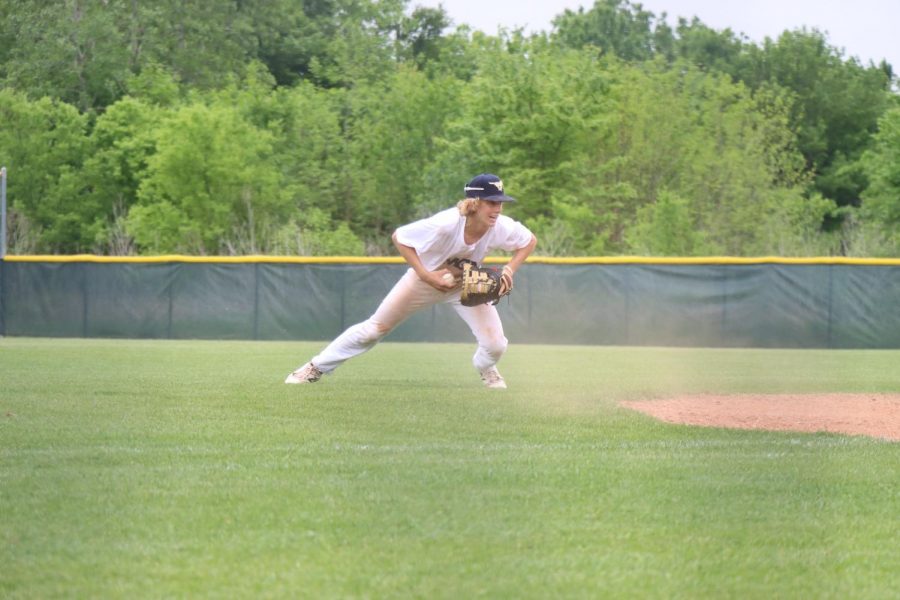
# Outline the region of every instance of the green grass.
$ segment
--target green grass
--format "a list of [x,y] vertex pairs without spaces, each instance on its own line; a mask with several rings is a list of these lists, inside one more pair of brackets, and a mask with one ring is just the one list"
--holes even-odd
[[308,343],[22,339],[0,339],[0,598],[310,597],[423,598],[897,598],[900,587],[900,444],[861,437],[707,429],[668,425],[617,407],[618,401],[687,392],[900,392],[898,351],[808,351],[512,346],[501,365],[510,390],[484,390],[470,365],[471,345],[384,344],[313,386],[285,386],[282,378],[321,347]]

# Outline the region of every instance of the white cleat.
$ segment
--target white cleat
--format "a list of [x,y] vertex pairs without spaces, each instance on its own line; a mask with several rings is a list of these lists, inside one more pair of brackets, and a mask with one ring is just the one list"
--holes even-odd
[[298,369],[288,375],[284,382],[287,384],[300,384],[313,383],[319,380],[323,374],[317,367],[310,362],[308,362]]
[[501,376],[496,367],[492,367],[481,372],[481,378],[487,388],[496,389],[507,389],[507,386],[503,377]]

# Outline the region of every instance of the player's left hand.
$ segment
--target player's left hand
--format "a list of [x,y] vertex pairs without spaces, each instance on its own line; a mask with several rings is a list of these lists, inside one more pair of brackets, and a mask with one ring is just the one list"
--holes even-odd
[[500,291],[500,295],[501,297],[509,293],[513,288],[513,277],[514,271],[507,265],[505,265],[502,270],[501,278]]

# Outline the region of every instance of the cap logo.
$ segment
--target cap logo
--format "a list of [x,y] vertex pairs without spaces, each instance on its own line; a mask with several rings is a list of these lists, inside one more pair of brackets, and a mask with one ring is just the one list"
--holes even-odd
[[[503,193],[503,184],[501,180],[490,182],[486,182],[490,185],[495,187],[499,192]],[[482,187],[467,186],[466,185],[463,191],[485,191],[486,188]]]

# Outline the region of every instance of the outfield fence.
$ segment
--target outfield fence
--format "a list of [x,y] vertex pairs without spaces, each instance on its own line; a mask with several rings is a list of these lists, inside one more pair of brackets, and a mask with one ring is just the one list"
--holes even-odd
[[[821,258],[550,258],[532,257],[516,276],[515,289],[499,306],[508,338],[517,343],[741,347],[858,348],[900,348],[900,260]],[[0,261],[0,335],[17,336],[289,340],[329,340],[348,326],[367,318],[407,267],[400,258],[204,257],[107,257],[87,256],[8,256]],[[471,334],[449,307],[441,305],[415,315],[389,335],[393,341],[471,341]]]

